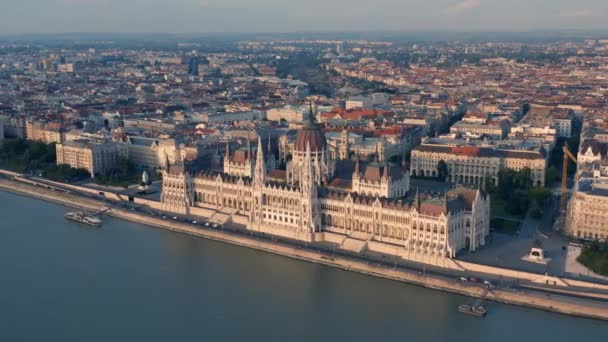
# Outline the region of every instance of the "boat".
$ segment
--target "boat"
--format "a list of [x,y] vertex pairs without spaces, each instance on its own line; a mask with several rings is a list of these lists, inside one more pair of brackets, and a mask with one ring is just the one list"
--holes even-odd
[[484,307],[480,305],[474,306],[463,304],[462,304],[458,306],[458,310],[459,312],[467,314],[478,317],[483,317],[486,315],[487,311]]
[[86,224],[92,226],[97,227],[101,226],[102,222],[99,218],[93,216],[89,216],[84,212],[68,212],[63,215],[66,219],[80,223]]

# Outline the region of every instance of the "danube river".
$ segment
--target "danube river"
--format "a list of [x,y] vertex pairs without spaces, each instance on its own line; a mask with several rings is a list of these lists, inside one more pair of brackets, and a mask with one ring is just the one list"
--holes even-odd
[[0,341],[216,341],[220,340],[323,341],[571,341],[578,338],[587,341],[605,341],[608,335],[608,323],[494,303],[488,304],[489,314],[484,320],[457,313],[456,306],[471,299],[459,296],[344,271],[105,217],[103,228],[96,229],[69,222],[63,218],[65,207],[0,191]]

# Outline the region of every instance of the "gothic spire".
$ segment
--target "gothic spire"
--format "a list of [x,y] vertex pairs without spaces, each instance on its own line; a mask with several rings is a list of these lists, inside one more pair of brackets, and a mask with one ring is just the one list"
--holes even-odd
[[229,143],[230,142],[226,141],[225,152],[225,158],[230,158],[230,148]]
[[389,167],[388,160],[385,160],[383,171],[383,178],[388,179],[389,177]]
[[357,152],[355,168],[354,172],[358,177],[360,173],[360,159],[359,150],[358,148]]
[[308,120],[310,124],[314,123],[314,118],[313,103],[312,98],[309,102],[309,116]]
[[261,148],[262,144],[260,135],[259,137],[258,135],[258,145],[256,157],[254,182],[260,185],[262,185],[265,179],[266,173],[265,163],[264,158],[263,149]]
[[[252,155],[250,131],[248,131],[247,142],[247,152],[248,158],[252,158]],[[261,146],[261,144],[258,144],[258,146]]]

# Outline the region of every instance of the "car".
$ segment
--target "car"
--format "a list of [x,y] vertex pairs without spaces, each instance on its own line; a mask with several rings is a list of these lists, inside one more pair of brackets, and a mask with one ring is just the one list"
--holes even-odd
[[212,226],[212,228],[217,228],[220,226],[216,223],[213,223]]
[[162,219],[166,220],[168,218],[164,215],[163,214]]
[[205,227],[209,227],[210,225],[210,223],[209,222],[205,222],[204,225]]
[[173,216],[172,218],[173,220],[177,220],[179,219],[175,216]]
[[469,277],[468,280],[471,282],[478,282],[477,278],[473,277]]
[[465,277],[460,277],[459,279],[461,280],[459,281],[466,282],[469,280]]
[[492,282],[488,280],[484,280],[483,283],[485,285],[489,287],[492,287],[493,286]]
[[195,224],[198,224],[198,221],[194,220],[190,223],[197,225]]

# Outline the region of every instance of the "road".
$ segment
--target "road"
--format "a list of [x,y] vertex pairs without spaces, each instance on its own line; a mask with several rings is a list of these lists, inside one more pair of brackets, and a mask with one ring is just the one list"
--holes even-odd
[[[419,274],[426,276],[440,278],[457,282],[464,281],[477,283],[480,288],[485,286],[483,280],[490,281],[493,287],[515,291],[523,291],[535,293],[542,295],[553,295],[573,299],[582,299],[591,300],[598,303],[608,303],[608,300],[587,297],[572,293],[564,293],[553,290],[550,286],[532,289],[524,286],[531,284],[518,279],[498,277],[492,275],[477,273],[465,273],[453,270],[445,269],[404,260],[387,255],[383,256],[362,255],[340,249],[333,245],[329,246],[317,243],[311,243],[272,236],[247,230],[242,226],[231,223],[214,227],[205,225],[206,221],[196,217],[189,217],[167,212],[152,210],[146,207],[140,207],[129,202],[119,202],[106,199],[99,196],[85,193],[77,193],[81,196],[98,201],[103,200],[109,207],[132,211],[164,218],[168,220],[175,220],[193,225],[201,229],[213,229],[224,233],[245,236],[253,239],[286,245],[292,247],[311,250],[323,255],[329,260],[336,256],[364,262],[368,264]],[[58,191],[70,193],[76,193],[75,191],[58,187],[54,185],[46,184],[45,187]],[[536,227],[531,223],[530,229]],[[533,284],[538,287],[543,284]],[[193,223],[196,219],[197,223]]]

